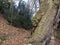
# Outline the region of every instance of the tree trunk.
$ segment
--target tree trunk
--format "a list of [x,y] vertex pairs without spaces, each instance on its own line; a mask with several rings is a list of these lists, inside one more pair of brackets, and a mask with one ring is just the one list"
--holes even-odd
[[[49,4],[49,8],[45,14],[42,18],[39,24],[38,25],[38,26],[35,30],[30,39],[28,39],[28,42],[33,44],[33,45],[35,44],[38,45],[36,44],[41,45],[45,45],[47,40],[46,40],[47,38],[49,42],[50,39],[52,35],[53,37],[53,31],[54,33],[53,29],[54,31],[53,22],[53,21],[55,17],[57,8],[53,6],[55,5],[52,3],[52,0],[51,1]],[[51,3],[51,8],[50,6]],[[47,0],[49,1],[51,0]]]

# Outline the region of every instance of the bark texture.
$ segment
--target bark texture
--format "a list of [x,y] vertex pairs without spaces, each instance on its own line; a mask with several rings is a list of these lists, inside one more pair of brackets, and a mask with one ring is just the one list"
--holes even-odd
[[[39,24],[38,25],[38,26],[35,30],[31,37],[32,38],[27,39],[29,40],[27,41],[33,45],[46,45],[44,44],[49,45],[49,44],[45,43],[48,42],[49,43],[49,40],[51,40],[51,37],[55,36],[53,34],[54,30],[53,32],[54,29],[53,24],[56,14],[57,10],[57,6],[58,4],[58,0],[46,0],[45,1],[47,1],[48,5],[49,3],[49,7],[47,11],[47,13],[46,11],[42,18]],[[55,45],[52,43],[52,44],[50,43],[51,45]],[[42,0],[41,1],[43,2],[44,1],[45,0],[43,0],[43,1]],[[53,42],[54,42],[54,41],[50,41]],[[57,1],[57,2],[56,2],[54,1]],[[56,4],[57,4],[56,6],[55,4]],[[41,4],[42,4],[42,3],[41,2]]]

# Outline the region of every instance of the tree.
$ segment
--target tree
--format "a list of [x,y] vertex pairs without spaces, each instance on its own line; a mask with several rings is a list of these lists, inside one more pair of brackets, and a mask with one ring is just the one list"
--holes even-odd
[[32,27],[31,15],[32,15],[29,8],[26,6],[25,7],[26,3],[23,1],[19,1],[18,7],[16,9],[13,1],[13,4],[12,2],[10,9],[10,13],[7,20],[8,20],[9,23],[15,26],[19,26],[23,27],[27,29],[31,29]]
[[29,6],[26,6],[26,3],[22,0],[19,1],[17,9],[16,7],[15,3],[16,4],[13,0],[0,0],[0,7],[1,11],[5,14],[3,15],[6,20],[12,25],[16,26],[20,26],[28,29],[32,28],[32,22],[31,18],[32,12],[30,12]]
[[[43,42],[41,42],[43,38],[44,39],[44,37],[45,37],[49,36],[47,37],[51,36],[53,33],[53,21],[54,17],[56,12],[53,11],[56,11],[56,9],[52,8],[54,6],[52,5],[51,9],[50,7],[49,10],[47,12],[42,18],[37,27],[32,35],[27,41],[33,45],[35,44],[38,45],[44,45],[45,41],[43,40]],[[50,15],[53,19],[49,19]],[[51,15],[50,14],[51,12],[55,12]],[[45,2],[40,3],[43,4]],[[53,14],[54,16],[52,17]],[[47,2],[48,2],[48,1],[47,0]],[[42,9],[42,8],[41,7],[41,9]],[[52,9],[53,9],[53,10],[52,11]],[[37,15],[38,15],[38,14],[37,13]],[[47,24],[47,25],[46,26],[46,24]],[[50,38],[51,38],[52,37],[50,37]],[[47,39],[48,38],[46,38],[46,39]]]

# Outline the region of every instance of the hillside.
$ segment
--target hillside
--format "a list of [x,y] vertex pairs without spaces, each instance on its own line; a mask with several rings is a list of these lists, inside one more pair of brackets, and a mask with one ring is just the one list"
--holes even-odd
[[[40,10],[35,14],[37,15],[33,18],[32,22],[33,26],[33,28],[29,30],[30,29],[26,29],[21,27],[15,27],[13,26],[9,23],[8,22],[2,15],[4,15],[0,13],[0,45],[60,45],[60,7],[59,3],[60,5],[60,0],[40,0]],[[12,19],[6,18],[9,19],[14,25],[15,23],[16,22],[18,21],[18,23],[15,24],[17,24],[20,26],[22,25],[26,26],[27,24],[27,22],[29,22],[30,25],[30,22],[28,21],[26,20],[25,22],[25,19],[24,21],[25,17],[27,20],[28,18],[27,19],[25,16],[26,15],[22,13],[23,15],[24,16],[21,15],[23,17],[19,17],[18,13],[14,18],[14,14],[12,18],[13,19],[13,23],[11,20]],[[28,10],[24,10],[26,11],[28,12],[30,10],[26,9]],[[23,7],[23,9],[25,8],[23,6],[22,5],[21,10],[22,8]],[[24,11],[22,10],[22,12],[26,13]],[[19,19],[24,19],[21,20]],[[21,22],[21,25],[18,24],[20,24]],[[13,14],[12,12],[11,14]],[[17,15],[17,19],[16,17]],[[26,25],[24,25],[25,23]],[[13,13],[13,10],[12,11]]]
[[29,35],[30,31],[26,30],[22,28],[17,28],[7,24],[7,22],[1,15],[3,14],[0,14],[0,45],[24,45],[24,44],[26,40],[27,35]]

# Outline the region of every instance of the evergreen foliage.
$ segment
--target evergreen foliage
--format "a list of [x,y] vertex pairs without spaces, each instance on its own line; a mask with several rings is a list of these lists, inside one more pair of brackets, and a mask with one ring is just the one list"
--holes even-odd
[[32,12],[30,12],[29,6],[26,6],[26,3],[24,1],[20,1],[18,7],[16,9],[16,5],[15,7],[14,2],[8,2],[8,0],[4,1],[6,0],[2,0],[1,2],[0,0],[1,4],[0,5],[1,9],[0,7],[1,11],[5,14],[3,15],[5,19],[6,18],[9,23],[14,26],[19,26],[23,27],[27,29],[31,29],[32,27],[32,23],[31,18]]

